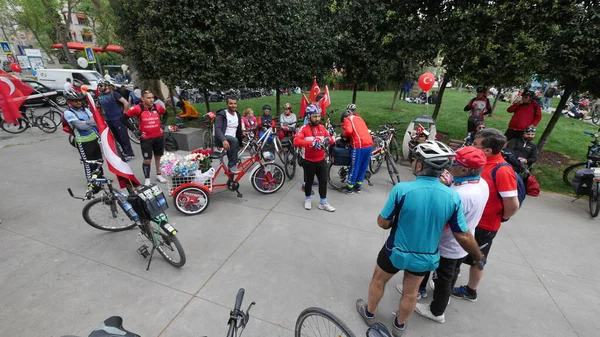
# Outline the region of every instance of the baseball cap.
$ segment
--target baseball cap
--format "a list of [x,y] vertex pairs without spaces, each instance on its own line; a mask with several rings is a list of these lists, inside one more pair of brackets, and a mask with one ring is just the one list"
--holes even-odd
[[483,151],[473,146],[467,146],[457,150],[456,152],[455,162],[460,165],[467,168],[472,169],[479,169],[483,167],[486,163],[487,159]]

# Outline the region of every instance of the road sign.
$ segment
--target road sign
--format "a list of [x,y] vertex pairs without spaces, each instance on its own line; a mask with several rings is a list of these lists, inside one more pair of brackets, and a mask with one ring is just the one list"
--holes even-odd
[[8,41],[0,41],[0,48],[1,48],[3,53],[6,54],[12,54],[12,50]]
[[95,56],[93,51],[92,48],[93,47],[85,47],[85,51],[88,62],[88,63],[93,64],[97,63],[96,62]]
[[7,54],[6,56],[9,63],[12,63],[10,64],[17,62],[17,61],[14,55],[12,54]]

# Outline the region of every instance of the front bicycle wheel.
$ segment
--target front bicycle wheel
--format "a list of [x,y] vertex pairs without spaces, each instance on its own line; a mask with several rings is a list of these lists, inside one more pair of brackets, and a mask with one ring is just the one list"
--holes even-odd
[[207,129],[204,134],[203,144],[204,148],[213,148],[213,144],[212,127],[211,127]]
[[282,187],[285,182],[286,176],[283,168],[279,165],[275,163],[271,162],[270,163],[266,163],[258,167],[252,173],[250,178],[251,184],[254,189],[260,193],[265,194],[269,194],[277,192]]
[[22,119],[18,119],[18,124],[16,124],[10,123],[4,120],[1,121],[0,127],[5,131],[9,133],[16,134],[18,134],[24,132],[28,127],[27,122]]
[[591,115],[591,119],[594,124],[598,125],[598,124],[600,121],[600,107],[595,107],[592,112]]
[[577,171],[577,170],[582,169],[587,167],[587,162],[581,162],[572,165],[566,168],[563,172],[563,180],[566,185],[570,187],[572,187],[572,181],[574,176]]
[[600,183],[598,182],[593,182],[590,193],[589,198],[589,207],[590,213],[592,217],[593,218],[597,217],[600,212],[599,191],[599,187]]
[[289,148],[288,150],[284,150],[281,142],[277,136],[278,135],[274,135],[274,141],[275,149],[274,149],[282,163],[284,163],[287,151],[288,152],[289,152]]
[[393,160],[391,155],[390,154],[386,154],[386,164],[388,171],[388,173],[391,179],[393,185],[395,185],[400,182],[399,171],[397,165]]
[[138,144],[140,143],[140,140],[138,136],[136,135],[135,135],[134,131],[127,129],[128,136],[131,142]]
[[354,333],[350,329],[340,318],[328,311],[322,308],[310,307],[301,312],[296,322],[295,329],[295,337],[310,336],[330,336],[338,337],[340,336],[355,337]]
[[177,210],[186,215],[194,215],[199,214],[206,210],[210,202],[209,195],[205,190],[199,187],[195,186],[192,186],[183,188],[176,193],[173,198],[173,202]]
[[186,256],[181,244],[177,237],[166,232],[160,225],[149,222],[145,223],[146,232],[146,236],[152,243],[167,262],[173,266],[180,268],[186,263]]
[[71,134],[70,134],[68,138],[68,141],[71,146],[75,148],[77,148],[77,145],[75,140],[75,136]]
[[349,166],[337,166],[330,163],[328,166],[328,182],[334,189],[341,190],[347,186],[348,177],[349,171]]
[[84,206],[82,213],[84,220],[93,227],[102,230],[116,232],[130,229],[136,226],[135,222],[131,220],[115,199],[113,199],[107,195],[103,195],[92,200]]
[[51,118],[45,115],[44,115],[42,116],[41,116],[36,119],[37,127],[41,130],[46,133],[53,133],[57,130],[57,126]]
[[295,150],[291,149],[286,152],[284,163],[284,167],[286,175],[288,179],[293,179],[296,169],[296,165]]
[[49,111],[42,115],[45,116],[52,120],[54,124],[58,127],[60,124],[61,126],[62,115],[61,113],[53,109],[52,109]]
[[399,159],[399,147],[396,138],[392,138],[392,139],[389,145],[389,151],[392,157],[394,162],[397,163]]

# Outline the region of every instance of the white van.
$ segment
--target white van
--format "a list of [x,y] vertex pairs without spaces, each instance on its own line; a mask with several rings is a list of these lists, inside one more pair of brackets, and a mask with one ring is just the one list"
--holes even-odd
[[63,90],[63,86],[67,78],[71,79],[72,84],[76,80],[80,81],[89,88],[92,93],[96,90],[98,83],[104,79],[97,71],[89,70],[65,69],[37,69],[37,78],[39,82],[53,89],[59,90]]

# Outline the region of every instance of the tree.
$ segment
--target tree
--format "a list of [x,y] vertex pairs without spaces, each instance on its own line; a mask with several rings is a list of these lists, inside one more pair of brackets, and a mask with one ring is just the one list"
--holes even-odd
[[96,45],[100,46],[104,49],[109,45],[114,44],[116,41],[115,29],[116,23],[116,19],[108,0],[81,0],[80,4],[77,6],[77,10],[85,13],[89,21],[91,30],[96,38]]
[[[64,53],[67,59],[67,62],[73,67],[77,66],[76,60],[70,52],[67,43],[69,39],[68,37],[70,33],[71,15],[74,9],[78,4],[80,0],[41,0],[45,15],[44,17],[52,26],[56,34],[55,39],[62,44]],[[62,13],[66,6],[66,17],[61,17],[60,13]]]
[[545,1],[538,9],[537,15],[545,24],[545,29],[539,31],[539,38],[543,38],[548,44],[548,51],[542,57],[546,64],[538,73],[539,77],[557,80],[564,90],[559,103],[538,144],[538,150],[542,151],[559,119],[570,95],[575,92],[582,91],[588,91],[597,97],[600,97],[600,4],[596,1]]
[[56,35],[53,26],[47,18],[47,12],[43,7],[39,6],[39,2],[35,0],[4,0],[0,7],[4,9],[0,14],[3,26],[7,27],[11,27],[15,24],[20,28],[31,32],[39,48],[43,50],[48,55],[53,55],[54,53],[49,47],[55,40]]

